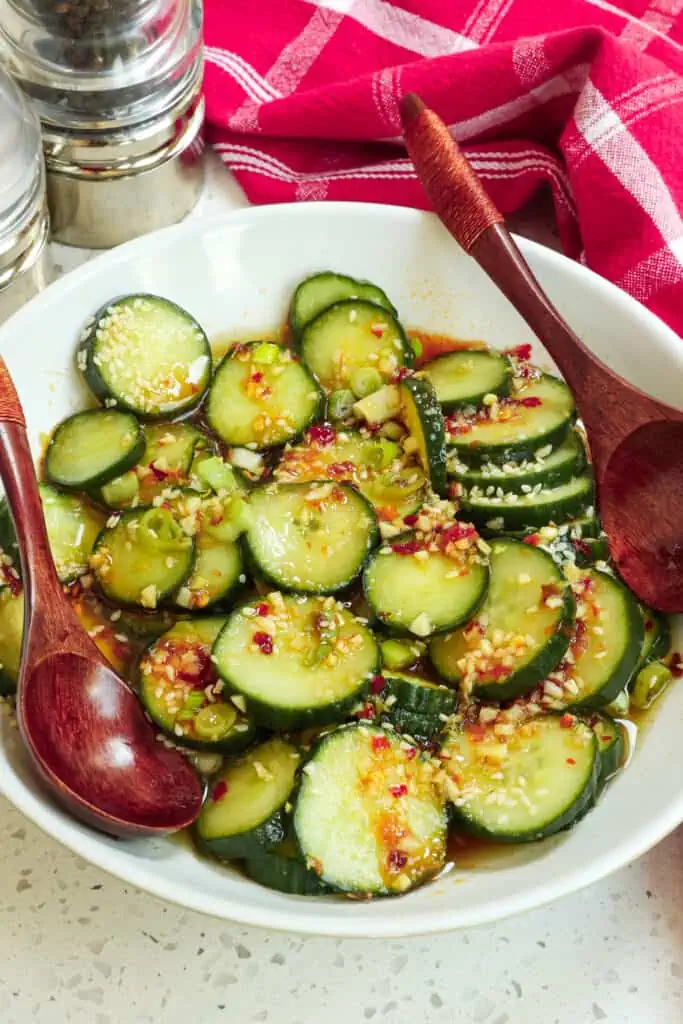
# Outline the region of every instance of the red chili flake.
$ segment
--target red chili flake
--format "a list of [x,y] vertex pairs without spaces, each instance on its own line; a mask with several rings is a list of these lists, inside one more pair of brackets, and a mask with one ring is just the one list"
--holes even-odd
[[463,539],[477,536],[477,531],[475,527],[470,524],[465,524],[456,522],[441,531],[440,541],[446,544]]
[[397,513],[395,507],[390,505],[379,506],[375,511],[379,520],[382,521],[391,523],[397,517]]
[[606,743],[612,742],[611,741],[612,737],[606,734],[604,734],[599,737],[601,742]]
[[683,658],[680,653],[674,652],[671,657],[669,664],[669,668],[672,674],[676,678],[683,677]]
[[512,669],[502,665],[496,665],[486,672],[482,672],[482,674],[486,675],[495,680],[501,679],[509,675]]
[[512,356],[522,360],[531,360],[532,348],[531,344],[522,344],[504,351],[504,354]]
[[403,852],[395,849],[390,851],[387,861],[390,871],[398,873],[404,867],[409,857]]
[[3,566],[2,575],[6,584],[9,588],[11,593],[14,597],[18,596],[22,589],[22,585],[21,580],[17,573],[8,566]]
[[467,723],[463,726],[474,742],[481,742],[487,734],[487,729],[483,724],[476,722],[473,722]]
[[550,583],[541,585],[541,602],[544,603],[548,598],[561,595],[561,591],[557,584]]
[[172,474],[167,470],[162,469],[156,466],[155,462],[153,461],[149,464],[149,468],[153,475],[158,481],[162,481]]
[[519,404],[524,407],[531,408],[538,407],[542,405],[542,400],[535,396],[531,396],[519,399]]
[[260,383],[263,378],[263,371],[253,371],[251,374],[250,380],[255,383]]
[[407,515],[403,518],[403,522],[408,526],[413,526],[417,523],[418,517],[418,513],[415,513]]
[[412,555],[424,548],[422,542],[415,540],[405,542],[391,545],[392,551],[401,555]]
[[447,432],[450,434],[455,436],[465,434],[471,431],[474,425],[470,423],[459,422],[459,421],[446,418],[446,424]]
[[387,325],[384,323],[378,322],[370,325],[370,331],[375,337],[380,338],[384,335]]
[[373,720],[376,716],[376,710],[373,705],[367,703],[358,713],[357,711],[356,717],[360,720]]
[[524,537],[522,542],[531,546],[537,546],[540,544],[541,540],[540,536],[535,533]]
[[327,468],[327,476],[333,479],[344,479],[353,477],[355,470],[355,465],[349,460],[339,462],[330,464]]
[[574,758],[569,757],[566,759],[566,763],[572,766],[576,765],[576,762]]
[[571,541],[575,550],[587,557],[590,557],[592,553],[589,545],[585,542],[579,539],[575,539]]
[[462,496],[462,485],[457,482],[451,482],[448,487],[448,497],[452,500],[456,500]]
[[[196,671],[191,673],[181,668],[177,670],[176,677],[179,680],[190,684],[197,689],[205,689],[206,686],[216,681],[216,671],[210,655],[210,650],[200,648],[194,650]],[[189,648],[169,652],[171,655],[176,654],[182,659],[182,655]]]
[[387,737],[381,736],[374,736],[372,739],[372,748],[373,752],[378,752],[382,750],[390,748],[390,743]]
[[412,376],[412,370],[408,367],[401,367],[396,373],[393,378],[393,383],[399,383],[408,377]]
[[645,622],[645,629],[649,631],[650,630],[654,627],[654,621],[651,619],[647,619]]
[[417,748],[413,747],[409,747],[405,752],[405,756],[407,760],[413,760],[417,755]]
[[566,729],[572,728],[574,722],[574,718],[571,714],[565,713],[560,718],[559,723],[561,728]]
[[269,655],[273,653],[273,638],[268,632],[258,631],[252,637],[253,641],[260,649],[262,654]]
[[328,424],[322,424],[318,425],[313,425],[309,430],[309,440],[316,442],[323,447],[333,443],[336,439],[337,435],[336,430]]
[[270,612],[270,606],[266,601],[257,605],[255,610],[259,617],[267,617]]
[[390,792],[393,797],[398,798],[405,796],[408,792],[408,788],[406,784],[400,784],[389,787]]
[[225,781],[221,780],[215,786],[211,795],[211,799],[213,803],[220,801],[228,792],[229,787]]
[[385,680],[382,675],[378,674],[373,677],[371,683],[371,691],[373,694],[377,694],[381,692],[384,688],[385,684]]

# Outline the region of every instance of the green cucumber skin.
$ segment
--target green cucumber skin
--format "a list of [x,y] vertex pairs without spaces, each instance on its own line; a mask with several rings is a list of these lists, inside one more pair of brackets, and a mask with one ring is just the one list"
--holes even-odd
[[[295,341],[300,336],[301,332],[315,317],[304,322],[299,322],[296,313],[297,298],[302,288],[323,277],[330,277],[364,288],[370,287],[381,293],[386,301],[386,305],[377,302],[373,303],[390,312],[394,318],[398,320],[398,312],[381,288],[373,283],[364,279],[355,279],[348,275],[340,274],[334,271],[328,270],[319,272],[306,278],[300,282],[294,292],[290,306],[288,317],[288,323],[290,332]],[[337,301],[373,301],[358,296],[357,298]],[[324,312],[330,305],[324,307],[319,312]]]
[[[581,443],[573,460],[567,459],[565,463],[550,469],[544,469],[543,463],[538,463],[538,469],[527,473],[509,474],[509,478],[505,480],[484,475],[478,468],[470,468],[465,472],[449,472],[449,478],[456,480],[466,487],[476,486],[482,488],[490,486],[500,486],[509,492],[521,493],[522,485],[533,486],[540,482],[546,487],[554,487],[567,482],[573,477],[580,475],[587,465],[585,451]],[[463,458],[458,460],[465,464],[467,460]]]
[[617,774],[623,763],[626,750],[626,745],[624,728],[615,720],[614,725],[616,731],[614,739],[610,744],[602,744],[597,740],[600,762],[599,793],[603,789],[607,782]]
[[412,714],[438,719],[439,713],[452,714],[457,708],[457,692],[447,687],[442,687],[438,690],[412,685],[403,677],[384,671],[382,674],[385,680],[385,698],[394,695],[396,700],[391,709],[392,712],[399,709]]
[[[485,394],[491,393],[503,398],[510,394],[513,372],[512,363],[507,359],[509,370],[500,386],[491,391],[472,395],[464,399],[448,401],[442,401],[440,405],[444,413],[449,413],[470,405],[475,406],[481,405]],[[420,367],[424,371],[439,361],[447,359],[455,353],[446,352],[431,359]],[[483,350],[472,349],[473,352],[480,352]],[[458,355],[462,351],[468,350],[458,350]],[[494,355],[500,355],[496,351]]]
[[499,833],[477,824],[467,816],[463,809],[451,805],[451,822],[453,831],[462,831],[477,837],[508,845],[542,840],[570,828],[588,813],[596,803],[600,789],[602,763],[595,739],[596,746],[592,772],[583,790],[569,807],[563,813],[543,827],[523,833]]
[[[252,717],[260,725],[275,732],[299,731],[314,726],[342,723],[350,717],[354,707],[365,700],[369,693],[372,676],[379,672],[379,656],[375,668],[353,693],[341,700],[322,706],[311,708],[291,708],[277,707],[243,694],[245,700],[248,717]],[[237,680],[224,679],[236,693],[241,693]],[[273,671],[276,671],[276,657],[274,657]]]
[[[357,580],[361,578],[368,563],[380,541],[380,533],[374,508],[367,498],[354,488],[354,496],[361,500],[366,506],[374,525],[373,529],[368,541],[368,548],[364,558],[354,575],[340,583],[333,589],[313,589],[296,586],[278,577],[276,573],[263,567],[255,557],[248,539],[248,531],[243,535],[244,549],[246,553],[246,568],[249,576],[258,579],[265,584],[283,592],[297,595],[306,596],[340,595],[349,590]],[[310,481],[299,486],[309,487],[317,483],[321,485],[330,484],[329,479],[319,481]],[[270,486],[271,481],[262,486]]]
[[311,320],[306,324],[294,339],[296,351],[300,354],[303,360],[305,335],[309,329],[313,329],[320,318],[329,314],[331,310],[344,309],[349,309],[361,302],[365,305],[372,306],[386,316],[387,314],[393,318],[398,337],[402,345],[403,366],[411,367],[415,358],[413,349],[403,326],[393,308],[389,309],[374,302],[363,299],[344,299],[329,306],[322,310]]
[[383,713],[380,720],[381,724],[388,723],[393,726],[396,731],[404,736],[414,739],[418,744],[423,745],[429,744],[443,728],[444,724],[438,716],[415,712],[399,706],[395,706]]
[[622,589],[626,597],[628,621],[626,628],[628,635],[628,642],[621,659],[614,672],[601,689],[581,700],[567,706],[566,711],[599,710],[612,702],[625,687],[635,678],[637,665],[642,647],[644,628],[643,619],[638,604],[628,588],[617,578],[608,573],[602,573]]
[[292,858],[287,858],[274,852],[262,852],[259,856],[247,858],[244,864],[245,873],[253,881],[267,888],[291,895],[306,896],[319,896],[332,892],[303,862]]
[[593,485],[581,493],[564,499],[559,505],[545,504],[536,508],[532,506],[517,506],[512,504],[488,507],[483,509],[474,502],[470,502],[465,495],[461,500],[461,512],[476,525],[486,528],[488,522],[499,518],[504,520],[500,532],[518,531],[530,527],[539,528],[551,522],[565,523],[568,519],[578,517],[584,514],[586,510],[594,504],[595,498]]
[[666,615],[647,608],[643,608],[643,613],[645,617],[653,620],[657,628],[657,633],[649,649],[641,655],[637,668],[639,670],[651,661],[660,660],[668,654],[671,646],[671,628],[669,619]]
[[[61,422],[55,430],[47,448],[44,461],[45,473],[47,481],[58,487],[63,487],[69,490],[88,491],[94,488],[98,488],[131,469],[139,462],[145,452],[145,441],[144,432],[141,425],[137,423],[138,430],[135,445],[117,462],[101,473],[90,479],[77,484],[69,484],[53,476],[50,471],[50,452],[58,442],[61,429],[67,424],[84,417],[91,417],[94,410],[85,410],[69,417]],[[131,419],[135,419],[134,413],[130,413]]]
[[417,377],[407,377],[401,383],[399,387],[410,395],[417,409],[425,444],[428,464],[424,469],[428,472],[433,490],[442,497],[446,497],[448,492],[445,425],[442,411],[437,399],[435,390],[430,381]]
[[282,806],[272,816],[255,828],[236,835],[208,839],[201,836],[196,825],[194,829],[194,840],[199,850],[218,860],[229,861],[236,859],[256,857],[278,845],[285,839],[287,832],[287,817]]
[[448,443],[448,453],[456,454],[461,459],[474,467],[478,467],[485,462],[500,464],[508,462],[521,462],[533,458],[536,451],[548,445],[555,447],[565,440],[575,420],[576,415],[574,412],[567,420],[560,424],[553,430],[548,432],[540,437],[505,445],[486,445],[482,444],[469,446]]
[[127,409],[147,423],[187,414],[202,403],[213,375],[209,373],[204,388],[171,414],[167,410],[157,413],[143,413],[119,399],[110,389],[100,375],[94,361],[97,326],[109,308],[126,299],[139,298],[164,303],[194,322],[197,328],[204,336],[206,351],[211,366],[212,358],[210,345],[202,328],[187,311],[172,301],[150,293],[137,293],[129,295],[123,295],[106,303],[94,314],[92,326],[88,334],[77,346],[77,355],[84,351],[86,358],[85,370],[80,371],[88,387],[96,399],[103,405],[108,402],[112,408]]

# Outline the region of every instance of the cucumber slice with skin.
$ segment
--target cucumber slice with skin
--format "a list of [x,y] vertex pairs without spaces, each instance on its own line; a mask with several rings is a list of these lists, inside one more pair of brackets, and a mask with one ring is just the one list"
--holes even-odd
[[480,465],[488,461],[500,464],[510,461],[525,461],[532,457],[537,450],[562,444],[574,419],[575,409],[572,393],[564,382],[549,375],[543,375],[527,384],[521,391],[514,390],[511,396],[477,413],[458,412],[446,418],[446,442],[469,463]]
[[24,604],[23,591],[14,592],[9,586],[0,588],[0,696],[6,696],[14,694],[20,666],[21,657],[24,617]]
[[488,567],[476,553],[463,552],[461,558],[455,560],[441,551],[431,552],[410,533],[397,537],[389,547],[384,547],[373,554],[363,574],[363,585],[365,598],[380,622],[395,632],[425,637],[454,628],[474,615],[485,598],[489,577]]
[[77,364],[93,394],[105,405],[127,409],[147,420],[178,416],[197,406],[202,399],[210,381],[212,364],[209,342],[201,327],[191,315],[169,300],[153,295],[140,294],[127,296],[114,300],[98,311],[84,330],[77,353]]
[[[479,699],[495,701],[511,700],[528,692],[557,667],[568,649],[575,608],[573,595],[558,566],[545,551],[508,538],[501,538],[491,543],[490,562],[490,585],[486,599],[477,616],[456,632],[436,637],[429,644],[430,657],[439,675]],[[551,606],[546,603],[552,594]]]
[[415,743],[421,746],[430,746],[434,741],[436,736],[443,731],[445,723],[438,717],[411,711],[400,707],[394,707],[388,712],[384,712],[381,717],[381,723],[389,723],[392,728],[411,743]]
[[113,410],[89,410],[75,414],[62,422],[53,433],[45,455],[45,473],[50,482],[59,486],[75,489],[87,489],[100,486],[131,469],[141,457],[145,446],[144,434],[138,421],[132,413]]
[[367,437],[359,431],[335,431],[332,427],[321,426],[312,428],[304,441],[285,449],[273,475],[280,482],[299,482],[328,479],[353,484],[368,500],[383,518],[401,518],[418,510],[426,497],[426,477],[422,470],[398,443],[376,436]]
[[314,872],[307,868],[294,845],[290,841],[286,840],[271,850],[259,852],[257,856],[247,858],[244,863],[244,871],[250,879],[265,887],[292,895],[309,896],[322,895],[330,891]]
[[41,484],[39,488],[50,546],[58,577],[62,583],[70,583],[88,571],[90,557],[105,520],[104,514],[79,496],[62,493],[45,484]]
[[501,464],[485,463],[477,467],[471,467],[461,461],[459,451],[448,459],[448,475],[462,484],[466,489],[479,488],[488,497],[494,496],[499,487],[503,493],[527,493],[539,484],[544,488],[553,487],[565,483],[580,473],[586,462],[585,451],[582,441],[572,430],[563,442],[541,459],[536,452],[536,458],[520,462],[509,462]]
[[438,719],[440,715],[452,715],[457,707],[457,694],[449,687],[407,674],[393,672],[384,674],[385,682],[383,702],[393,709],[401,709],[416,714]]
[[213,655],[217,670],[229,687],[246,698],[247,706],[264,726],[274,729],[296,729],[342,721],[367,692],[372,678],[379,669],[379,649],[371,630],[342,605],[329,598],[297,598],[276,593],[245,605],[232,613],[214,646]]
[[155,724],[178,744],[194,749],[230,753],[245,749],[254,739],[256,728],[253,720],[240,711],[226,696],[211,659],[212,645],[226,621],[219,617],[177,623],[150,646],[140,661],[138,691],[145,710]]
[[585,513],[594,503],[594,484],[592,475],[585,473],[555,487],[543,488],[538,484],[532,493],[520,494],[512,492],[506,494],[488,496],[479,488],[470,489],[460,500],[462,512],[476,524],[497,532],[543,526],[550,522],[562,522]]
[[257,856],[281,843],[285,839],[286,806],[292,794],[300,758],[296,748],[276,737],[256,747],[237,761],[231,764],[214,780],[195,826],[194,836],[201,851],[222,860]]
[[343,300],[362,300],[371,302],[386,309],[396,317],[397,312],[382,289],[372,283],[329,271],[313,275],[301,282],[296,289],[290,307],[289,320],[290,328],[294,337],[322,311]]
[[441,749],[450,783],[448,791],[453,804],[453,822],[465,831],[503,843],[521,843],[545,838],[572,825],[595,801],[600,780],[601,762],[595,734],[588,723],[572,716],[543,715],[517,725],[511,733],[502,739],[492,729],[478,724],[449,733]]
[[213,431],[226,445],[263,450],[281,445],[302,434],[321,412],[324,404],[324,397],[315,380],[290,349],[273,343],[254,342],[234,346],[219,364],[213,379],[206,404],[206,419]]
[[513,370],[509,359],[499,352],[472,349],[446,353],[421,366],[419,376],[429,379],[434,386],[438,400],[444,411],[448,412],[466,405],[479,406],[487,394],[494,394],[501,397],[508,394]]
[[294,812],[294,830],[305,863],[325,883],[335,890],[367,895],[386,895],[405,892],[436,874],[445,864],[447,827],[443,796],[431,763],[415,753],[416,749],[395,733],[364,725],[351,725],[327,735],[315,746],[303,771]]
[[371,302],[356,300],[346,300],[334,304],[321,312],[302,329],[298,342],[302,359],[327,392],[350,388],[353,375],[359,369],[371,367],[378,370],[384,382],[390,381],[401,367],[412,365],[413,352],[403,328],[392,312]]
[[328,481],[315,481],[302,484],[267,484],[252,491],[250,498],[250,523],[246,536],[249,552],[260,576],[279,588],[302,593],[334,593],[347,587],[360,573],[370,551],[378,539],[377,522],[371,506],[353,487]]
[[153,508],[139,511],[129,511],[110,519],[97,539],[90,563],[102,592],[107,599],[119,605],[130,605],[153,609],[179,589],[192,571],[195,560],[195,544],[193,538],[185,534],[167,509]]
[[395,639],[389,639],[381,642],[381,649],[383,669],[388,673],[408,668],[420,658],[424,652],[424,644],[417,642],[403,641]]
[[646,710],[658,699],[673,679],[673,675],[669,667],[657,660],[649,662],[639,670],[632,684],[631,703],[639,710]]
[[596,570],[583,570],[578,582],[572,585],[577,603],[577,618],[568,654],[572,660],[563,662],[555,672],[549,674],[548,680],[560,688],[550,692],[558,698],[558,705],[572,710],[601,708],[611,703],[623,689],[631,678],[639,659],[643,636],[643,621],[638,604],[631,593],[622,582],[609,573]]
[[596,715],[591,717],[590,724],[596,735],[598,748],[601,761],[600,784],[601,789],[609,779],[617,774],[624,760],[626,752],[626,742],[624,730],[620,723],[605,715]]
[[445,436],[443,415],[433,386],[430,381],[417,377],[407,377],[398,385],[401,401],[401,417],[412,439],[416,442],[418,456],[435,492],[444,497],[447,489]]
[[174,595],[174,603],[180,608],[199,612],[219,606],[224,607],[231,602],[242,589],[245,579],[245,567],[240,545],[235,542],[215,542],[205,534],[200,534],[196,541],[196,558],[191,575]]
[[670,624],[665,614],[659,613],[645,605],[641,604],[641,611],[644,622],[644,638],[638,667],[642,668],[650,661],[661,659],[668,654],[671,642],[671,635]]

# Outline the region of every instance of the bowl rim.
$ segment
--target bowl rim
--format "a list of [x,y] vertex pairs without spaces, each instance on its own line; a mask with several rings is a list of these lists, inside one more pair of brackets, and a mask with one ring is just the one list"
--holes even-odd
[[[205,893],[198,893],[182,881],[155,878],[154,871],[140,872],[133,861],[120,860],[117,849],[95,832],[74,828],[71,821],[51,818],[52,806],[42,793],[26,792],[16,775],[0,775],[0,792],[23,814],[49,836],[102,870],[159,898],[219,919],[277,931],[336,937],[394,938],[441,933],[463,927],[489,924],[524,911],[534,909],[597,882],[647,852],[683,822],[683,791],[663,812],[596,859],[582,863],[552,879],[540,880],[534,888],[511,894],[495,903],[461,908],[455,912],[449,902],[437,910],[422,910],[412,918],[397,914],[395,919],[372,919],[362,914],[319,918],[292,902],[287,908],[259,906],[225,896],[219,911]],[[58,296],[68,298],[75,289],[82,290],[92,278],[151,251],[171,251],[178,242],[281,213],[304,220],[308,218],[346,216],[351,212],[366,217],[416,224],[436,220],[434,214],[407,207],[353,202],[281,203],[240,209],[216,216],[199,218],[159,230],[98,255],[56,281],[0,326],[0,351],[10,336],[21,337],[21,321],[53,303]],[[608,301],[618,302],[634,320],[670,343],[681,344],[674,331],[633,298],[586,267],[537,242],[515,236],[523,253],[537,264],[552,266],[593,292],[602,293]]]

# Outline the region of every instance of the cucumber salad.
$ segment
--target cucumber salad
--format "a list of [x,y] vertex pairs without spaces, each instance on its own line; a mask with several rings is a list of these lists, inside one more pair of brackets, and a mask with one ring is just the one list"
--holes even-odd
[[[325,271],[297,286],[280,339],[237,341],[218,361],[196,319],[167,298],[144,294],[119,297],[93,315],[79,338],[75,360],[94,401],[55,427],[41,466],[41,495],[57,573],[83,625],[117,671],[129,680],[163,743],[180,748],[207,780],[206,798],[192,835],[201,854],[238,865],[255,883],[294,895],[346,894],[357,899],[402,894],[438,875],[449,862],[449,833],[513,844],[539,840],[575,825],[627,760],[627,717],[650,706],[681,668],[665,618],[640,604],[614,572],[596,512],[593,474],[567,384],[534,366],[528,344],[506,351],[406,331],[388,295],[372,283]],[[0,694],[11,700],[20,661],[23,605],[16,541],[6,504],[0,510]]]

